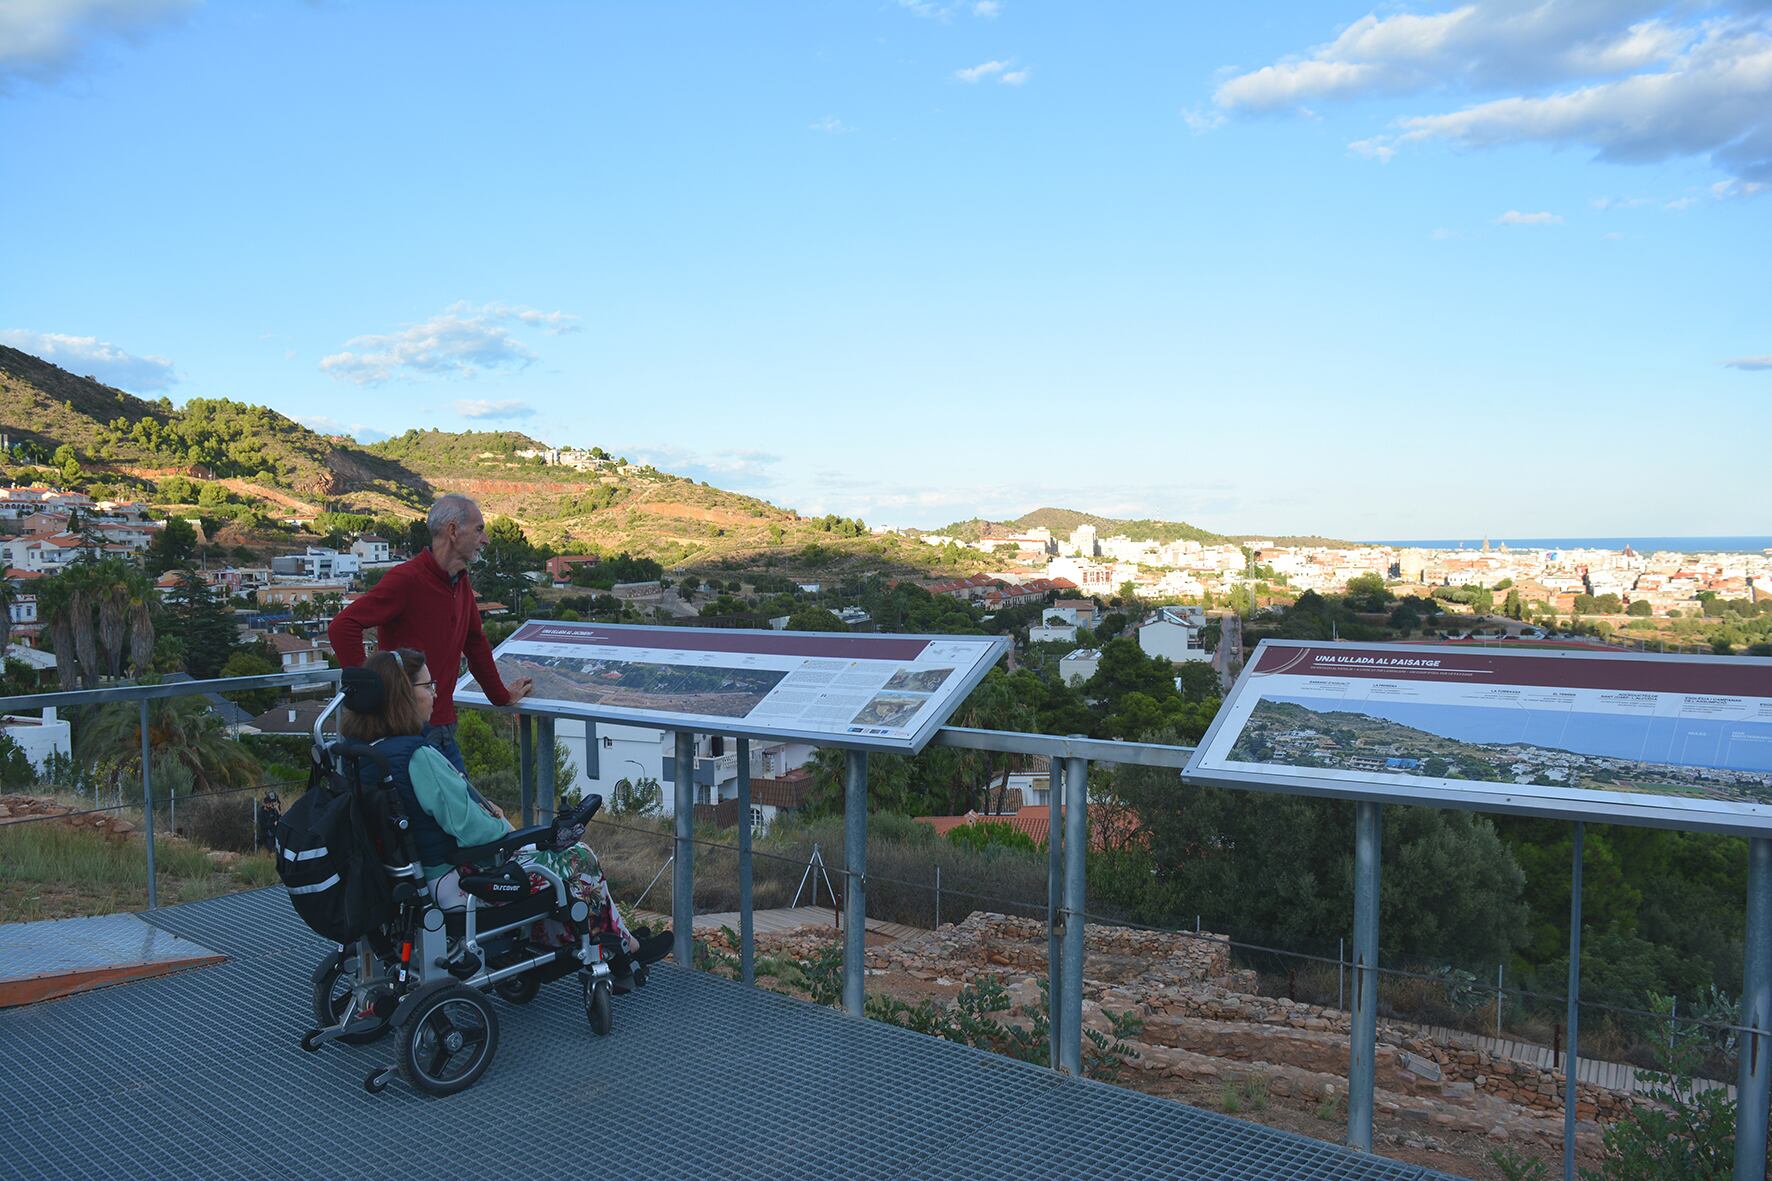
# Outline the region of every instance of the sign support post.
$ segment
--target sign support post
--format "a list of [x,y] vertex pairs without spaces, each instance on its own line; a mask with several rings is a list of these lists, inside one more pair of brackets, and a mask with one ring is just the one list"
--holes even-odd
[[1063,1002],[1063,1038],[1060,1044],[1061,1070],[1075,1077],[1082,1074],[1082,988],[1085,953],[1086,907],[1087,790],[1088,762],[1082,758],[1067,758],[1065,762],[1064,907]]
[[1063,884],[1064,880],[1062,809],[1064,781],[1061,760],[1053,758],[1049,760],[1048,886],[1047,913],[1049,1059],[1051,1069],[1061,1069],[1061,1046],[1063,1042],[1063,942],[1065,929]]
[[680,730],[675,736],[675,759],[673,785],[674,819],[674,854],[672,899],[674,943],[673,956],[680,967],[693,969],[694,875],[693,812],[693,781],[695,757],[695,734]]
[[1352,961],[1353,1009],[1350,1030],[1351,1041],[1348,1104],[1348,1146],[1365,1153],[1372,1150],[1378,972],[1379,906],[1382,849],[1380,804],[1361,800],[1355,804],[1355,888],[1354,943]]
[[533,716],[521,712],[517,718],[519,745],[520,809],[522,826],[527,827],[534,824],[534,782],[535,765],[533,743]]
[[851,750],[846,752],[845,833],[845,879],[844,916],[845,923],[843,996],[845,1011],[856,1018],[864,1015],[865,946],[865,889],[867,854],[867,755],[865,751]]
[[537,719],[537,747],[539,756],[537,765],[538,799],[538,823],[548,823],[554,818],[557,787],[556,781],[557,775],[555,739],[555,718],[550,715],[543,715]]
[[1768,1105],[1772,1092],[1772,838],[1758,837],[1749,842],[1747,928],[1744,958],[1744,980],[1740,1023],[1745,1029],[1739,1040],[1740,1061],[1737,1088],[1737,1117],[1734,1181],[1762,1181],[1768,1154]]
[[740,737],[736,740],[738,771],[738,822],[739,920],[741,979],[746,986],[754,985],[754,931],[750,741]]
[[1567,1042],[1565,1054],[1565,1110],[1563,1175],[1566,1181],[1575,1181],[1576,1130],[1578,1115],[1578,1062],[1580,963],[1582,912],[1583,865],[1585,822],[1575,821],[1573,837],[1567,1012]]

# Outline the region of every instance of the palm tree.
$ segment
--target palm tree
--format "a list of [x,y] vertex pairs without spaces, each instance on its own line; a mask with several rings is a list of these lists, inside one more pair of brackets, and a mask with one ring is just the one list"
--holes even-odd
[[40,613],[49,628],[62,688],[96,687],[103,676],[119,677],[131,670],[139,675],[149,670],[154,646],[154,629],[149,597],[153,592],[142,572],[118,559],[80,560],[42,583],[38,592]]
[[[253,784],[261,768],[256,759],[238,742],[228,737],[223,721],[198,697],[152,699],[148,704],[148,736],[151,770],[156,782],[197,791]],[[139,782],[141,754],[140,704],[133,702],[121,702],[97,707],[78,729],[77,754],[82,765],[118,784],[127,779]]]

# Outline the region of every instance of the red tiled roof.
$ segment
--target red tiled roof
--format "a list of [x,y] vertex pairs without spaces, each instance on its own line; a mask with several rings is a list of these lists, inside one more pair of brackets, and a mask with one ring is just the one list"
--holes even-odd
[[[963,816],[917,817],[918,821],[929,825],[942,836],[963,825],[977,823],[1002,823],[1026,834],[1037,844],[1047,843],[1050,826],[1049,808],[1044,805],[1023,806],[1018,813],[1003,815],[981,815],[971,811]],[[1089,843],[1092,850],[1130,843],[1140,837],[1137,817],[1127,809],[1115,805],[1093,804],[1089,806]]]

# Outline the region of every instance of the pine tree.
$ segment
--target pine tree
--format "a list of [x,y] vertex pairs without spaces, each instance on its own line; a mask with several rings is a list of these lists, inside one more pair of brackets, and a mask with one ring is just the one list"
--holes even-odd
[[228,603],[195,573],[187,571],[180,578],[176,594],[168,603],[173,632],[183,641],[183,667],[188,674],[197,679],[209,679],[217,676],[237,646],[235,626]]

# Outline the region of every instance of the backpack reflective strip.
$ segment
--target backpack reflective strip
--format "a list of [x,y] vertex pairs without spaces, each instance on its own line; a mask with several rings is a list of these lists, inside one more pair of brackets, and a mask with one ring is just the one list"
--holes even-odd
[[328,847],[323,846],[313,849],[299,852],[286,848],[282,851],[285,860],[298,862],[316,859],[327,856],[329,852]]
[[290,895],[301,895],[319,892],[341,883],[339,875],[333,874],[324,880],[315,884],[297,887],[293,886],[287,888]]

